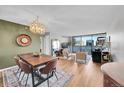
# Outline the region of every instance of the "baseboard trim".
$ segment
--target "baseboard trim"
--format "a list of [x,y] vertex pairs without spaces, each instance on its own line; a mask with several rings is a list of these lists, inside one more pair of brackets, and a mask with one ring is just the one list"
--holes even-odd
[[16,65],[14,66],[9,67],[2,69],[0,69],[0,72],[6,70],[16,67]]

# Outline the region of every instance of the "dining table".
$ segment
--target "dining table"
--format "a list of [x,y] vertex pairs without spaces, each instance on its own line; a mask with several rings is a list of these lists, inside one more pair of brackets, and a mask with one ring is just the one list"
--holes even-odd
[[[22,54],[18,54],[18,57],[23,61],[30,65],[32,70],[31,72],[32,78],[32,86],[35,87],[39,85],[45,81],[48,80],[40,75],[39,76],[39,72],[38,74],[36,68],[37,70],[37,68],[42,66],[55,59],[57,59],[57,57],[52,57],[54,56],[42,54],[38,55],[37,56],[32,53],[26,53]],[[36,77],[41,78],[37,81],[39,82],[37,82],[36,83],[34,78]],[[53,76],[52,74],[50,77]]]

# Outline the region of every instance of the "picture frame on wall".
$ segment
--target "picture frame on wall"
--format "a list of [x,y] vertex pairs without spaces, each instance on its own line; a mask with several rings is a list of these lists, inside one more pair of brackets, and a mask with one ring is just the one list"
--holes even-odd
[[29,35],[25,34],[22,34],[18,36],[17,37],[16,41],[19,46],[25,47],[30,45],[32,41],[31,37]]

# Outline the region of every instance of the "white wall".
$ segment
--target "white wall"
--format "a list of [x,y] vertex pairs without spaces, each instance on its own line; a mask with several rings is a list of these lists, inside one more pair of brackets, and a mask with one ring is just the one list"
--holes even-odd
[[124,37],[123,39],[124,35],[123,37],[124,33],[123,31],[122,33],[118,32],[120,33],[116,33],[114,34],[113,32],[112,37],[112,41],[111,39],[112,43],[112,54],[115,54],[117,59],[117,61],[123,61],[124,59]]
[[111,37],[111,38],[112,46],[111,44],[112,54],[114,54],[116,56],[117,60],[115,61],[120,62],[124,62],[124,18],[120,17],[122,18],[118,18],[114,24],[113,22],[113,26],[112,26],[110,30],[109,28],[109,34]]
[[63,37],[61,34],[55,33],[51,33],[50,35],[51,39],[57,39],[61,42],[59,43],[66,42],[68,41],[68,39]]

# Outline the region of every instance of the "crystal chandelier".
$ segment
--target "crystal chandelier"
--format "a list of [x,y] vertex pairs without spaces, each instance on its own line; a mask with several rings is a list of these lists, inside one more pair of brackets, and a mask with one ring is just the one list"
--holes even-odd
[[38,17],[37,15],[37,18],[30,24],[29,28],[32,33],[45,34],[45,26],[39,22]]

